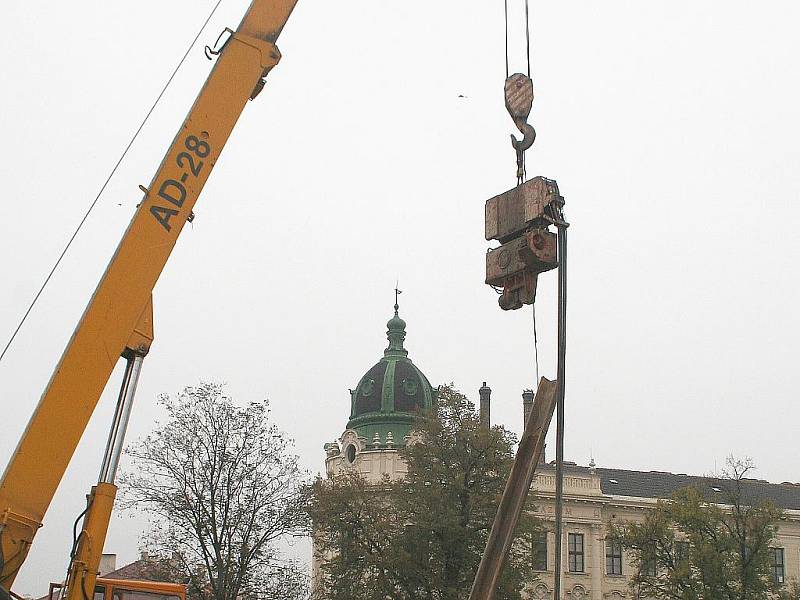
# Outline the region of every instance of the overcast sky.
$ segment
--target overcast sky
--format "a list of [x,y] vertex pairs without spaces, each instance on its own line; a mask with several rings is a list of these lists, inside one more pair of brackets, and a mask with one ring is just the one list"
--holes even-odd
[[[502,313],[484,279],[484,200],[513,186],[515,164],[508,136],[515,129],[503,106],[504,53],[502,1],[300,1],[278,43],[284,57],[259,98],[247,106],[155,290],[156,341],[145,363],[128,440],[143,436],[160,416],[155,398],[203,380],[225,381],[239,402],[269,397],[276,422],[292,437],[309,471],[323,470],[323,444],[341,435],[350,410],[348,390],[381,355],[397,277],[410,356],[434,384],[452,381],[475,400],[482,380],[493,388],[493,421],[521,430],[521,390],[535,385],[531,309]],[[592,453],[599,466],[703,474],[715,470],[730,452],[754,458],[763,479],[800,481],[797,459],[798,405],[798,230],[800,211],[798,75],[800,4],[795,2],[581,1],[531,3],[534,99],[531,120],[539,136],[528,156],[528,174],[556,178],[567,201],[570,244],[566,457],[586,465]],[[4,343],[84,211],[213,4],[212,0],[41,2],[6,0],[1,6],[0,116],[2,188],[0,244],[0,340]],[[4,410],[0,462],[7,461],[141,194],[211,66],[201,51],[224,27],[238,24],[248,0],[224,1],[0,366]],[[117,369],[59,490],[15,587],[18,592],[42,595],[65,572],[73,522],[96,478],[121,372]],[[555,273],[541,277],[538,306],[541,373],[554,377]],[[145,518],[120,513],[114,517],[106,547],[123,563],[134,559]],[[524,66],[518,5],[512,0],[512,71]]]

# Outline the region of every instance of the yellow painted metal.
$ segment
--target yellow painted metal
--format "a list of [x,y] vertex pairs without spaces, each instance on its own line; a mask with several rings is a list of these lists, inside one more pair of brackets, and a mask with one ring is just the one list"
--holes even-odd
[[126,591],[132,591],[154,592],[170,596],[174,596],[181,600],[185,600],[186,596],[186,585],[180,584],[134,580],[123,580],[103,578],[102,577],[97,579],[97,584],[105,587],[104,600],[111,600],[114,596],[114,589],[119,588]]
[[0,548],[4,562],[0,571],[0,586],[9,589],[21,564],[116,363],[131,340],[150,299],[153,288],[204,185],[248,99],[280,57],[274,44],[297,0],[254,0],[235,34],[230,38],[167,152],[71,338],[0,481]]
[[146,305],[139,317],[132,333],[126,344],[126,350],[142,356],[146,356],[154,339],[152,295],[148,300]]
[[102,556],[104,544],[116,494],[117,488],[113,484],[105,483],[98,483],[92,490],[88,500],[88,507],[83,523],[75,555],[70,565],[67,583],[66,600],[85,600],[93,597],[93,592],[98,573],[99,563]]
[[[173,596],[179,600],[185,600],[187,588],[185,584],[139,580],[122,579],[99,577],[96,580],[96,588],[102,589],[102,600],[113,600],[115,589],[119,588],[123,596],[125,592],[137,591],[158,593],[167,596]],[[51,583],[48,600],[61,600],[61,594],[60,590],[64,587],[62,583]],[[95,600],[100,596],[94,595]]]

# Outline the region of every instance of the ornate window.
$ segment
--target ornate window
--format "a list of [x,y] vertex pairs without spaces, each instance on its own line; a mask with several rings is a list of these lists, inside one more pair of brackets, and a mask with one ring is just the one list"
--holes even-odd
[[770,548],[771,558],[771,565],[773,582],[777,584],[784,584],[785,576],[784,548]]
[[569,572],[580,573],[584,573],[584,535],[577,533],[568,533],[568,564]]
[[581,585],[575,585],[572,590],[567,593],[575,600],[581,600],[587,596],[586,589]]
[[676,566],[683,565],[687,565],[689,561],[689,542],[685,541],[675,541],[675,560]]
[[623,552],[621,542],[613,540],[608,540],[606,543],[606,573],[610,575],[622,575],[622,564]]
[[543,600],[551,595],[546,585],[540,583],[534,588],[533,597],[539,600]]
[[642,574],[648,577],[655,577],[657,574],[657,555],[655,542],[646,546],[644,550],[645,550],[642,556],[641,571]]
[[539,571],[547,571],[547,531],[536,531],[533,533],[532,546],[532,555],[533,569]]

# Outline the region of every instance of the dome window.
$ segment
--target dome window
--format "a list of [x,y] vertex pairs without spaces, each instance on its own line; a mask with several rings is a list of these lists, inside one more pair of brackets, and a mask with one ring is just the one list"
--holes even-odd
[[351,443],[346,446],[345,451],[345,458],[348,463],[352,465],[355,461],[357,452],[355,445]]
[[404,393],[409,396],[413,396],[417,394],[418,387],[417,383],[412,379],[403,379],[402,384]]

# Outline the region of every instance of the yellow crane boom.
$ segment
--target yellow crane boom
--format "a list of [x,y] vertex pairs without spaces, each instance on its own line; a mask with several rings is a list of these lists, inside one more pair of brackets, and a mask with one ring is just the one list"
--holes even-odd
[[80,579],[80,590],[92,590],[116,489],[113,478],[139,366],[152,340],[151,293],[204,185],[248,99],[253,99],[264,85],[264,78],[281,57],[274,43],[283,28],[297,0],[253,0],[237,30],[227,40],[207,80],[164,157],[77,326],[0,481],[0,591],[8,592],[100,397],[119,358],[123,356],[130,362],[120,399],[128,404],[118,411],[109,445],[98,485],[93,490],[72,572]]

